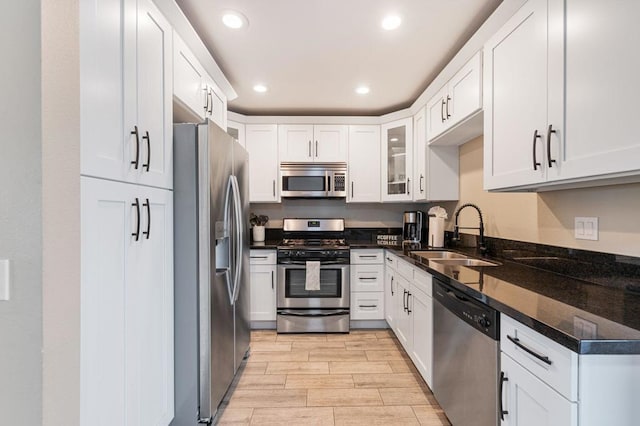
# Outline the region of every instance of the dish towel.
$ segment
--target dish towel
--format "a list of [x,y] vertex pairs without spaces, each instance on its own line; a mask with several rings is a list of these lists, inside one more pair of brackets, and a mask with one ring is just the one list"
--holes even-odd
[[306,261],[306,272],[305,291],[316,291],[320,290],[320,261]]

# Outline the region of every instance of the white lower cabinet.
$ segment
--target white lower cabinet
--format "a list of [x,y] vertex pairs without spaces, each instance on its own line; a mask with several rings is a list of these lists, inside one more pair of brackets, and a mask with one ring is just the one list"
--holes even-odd
[[640,355],[607,354],[578,354],[515,320],[501,313],[501,367],[502,389],[501,398],[503,414],[502,425],[532,426],[536,425],[579,426],[597,426],[601,425],[634,426],[638,424],[637,392],[640,381]]
[[81,349],[80,358],[81,394],[80,409],[81,425],[112,425],[116,424],[147,425],[169,424],[174,414],[173,332],[173,195],[171,191],[92,178],[81,177],[81,236],[82,261],[81,272]]
[[278,125],[261,125],[247,124],[245,127],[245,147],[249,154],[250,162],[249,176],[250,202],[280,202],[278,179],[279,175],[278,142]]
[[397,286],[395,282],[395,271],[385,264],[384,297],[384,304],[385,308],[384,313],[385,314],[384,318],[391,329],[395,332],[396,325],[395,318],[395,310],[397,294]]
[[405,278],[398,274],[394,275],[394,280],[396,285],[397,297],[395,297],[395,320],[396,326],[394,330],[398,339],[407,353],[411,353],[411,347],[413,342],[412,335],[413,327],[408,306],[408,296],[410,293],[410,284]]
[[351,292],[350,305],[350,320],[385,320],[385,302],[384,293],[385,287],[384,276],[383,249],[352,249],[350,255],[351,255],[350,276],[350,288]]
[[416,269],[409,297],[409,303],[411,312],[412,330],[412,342],[410,356],[418,370],[429,386],[432,386],[433,338],[433,303],[431,294],[432,290],[432,276]]
[[568,400],[508,356],[502,352],[501,357],[501,366],[502,372],[501,379],[503,383],[501,425],[508,426],[578,426],[578,404]]
[[251,250],[250,257],[250,298],[251,302],[250,321],[276,321],[276,254],[275,250]]

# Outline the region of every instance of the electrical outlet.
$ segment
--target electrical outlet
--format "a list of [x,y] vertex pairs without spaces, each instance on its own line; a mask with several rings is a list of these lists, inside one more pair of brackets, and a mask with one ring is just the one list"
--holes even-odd
[[593,339],[597,338],[597,324],[577,316],[574,316],[573,320],[574,324],[574,335],[582,339]]
[[589,240],[598,240],[598,217],[574,217],[574,235],[576,239]]
[[0,259],[0,301],[8,301],[10,296],[10,275],[9,260],[5,259]]

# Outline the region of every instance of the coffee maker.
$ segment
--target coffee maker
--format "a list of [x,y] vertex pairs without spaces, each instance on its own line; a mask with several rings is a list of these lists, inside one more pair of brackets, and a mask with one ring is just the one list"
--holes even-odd
[[408,246],[412,248],[421,248],[420,245],[423,239],[424,215],[422,211],[406,211],[403,215],[403,247]]

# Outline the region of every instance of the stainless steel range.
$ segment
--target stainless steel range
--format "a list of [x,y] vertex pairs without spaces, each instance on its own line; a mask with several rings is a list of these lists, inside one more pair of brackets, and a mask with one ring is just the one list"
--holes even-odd
[[278,333],[327,332],[348,333],[349,329],[350,286],[349,281],[350,273],[349,268],[350,256],[349,247],[345,244],[344,233],[344,219],[284,219],[283,228],[283,241],[277,251],[278,272],[277,277],[277,329]]

